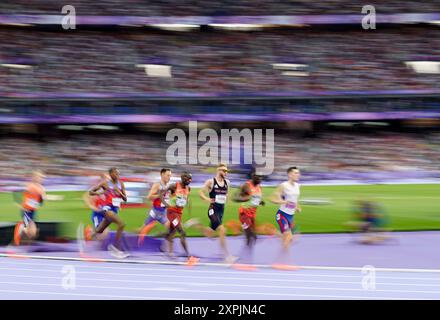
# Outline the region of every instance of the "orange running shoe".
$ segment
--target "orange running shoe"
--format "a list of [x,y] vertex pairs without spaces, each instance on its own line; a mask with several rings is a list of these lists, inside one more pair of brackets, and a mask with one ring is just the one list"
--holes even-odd
[[14,229],[14,244],[17,246],[19,246],[21,241],[21,234],[24,228],[24,224],[22,221],[18,223],[17,224]]
[[197,264],[200,260],[199,258],[192,256],[188,258],[186,265],[190,267],[191,267]]
[[93,228],[89,225],[88,224],[84,230],[84,238],[86,241],[90,241],[92,240],[92,236]]
[[244,271],[256,271],[257,269],[256,267],[250,264],[233,264],[232,267],[237,270]]
[[288,271],[296,271],[300,269],[300,267],[298,266],[282,264],[274,264],[273,263],[272,268],[279,270]]

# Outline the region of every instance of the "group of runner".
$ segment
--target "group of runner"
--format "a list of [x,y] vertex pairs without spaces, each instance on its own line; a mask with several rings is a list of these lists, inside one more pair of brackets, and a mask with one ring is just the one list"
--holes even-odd
[[[185,229],[189,227],[197,228],[206,236],[211,237],[218,236],[226,263],[233,263],[238,259],[230,254],[226,240],[226,229],[223,223],[223,218],[226,204],[230,200],[240,203],[238,216],[246,241],[246,247],[252,250],[256,242],[257,236],[256,216],[258,207],[265,205],[261,186],[262,176],[253,173],[250,180],[243,184],[235,195],[231,196],[230,191],[230,182],[227,178],[228,170],[227,165],[221,164],[216,168],[216,173],[213,178],[206,180],[199,192],[199,197],[208,204],[207,215],[210,221],[209,227],[205,226],[197,219],[189,219],[186,223],[182,223],[183,208],[190,208],[189,196],[191,191],[192,174],[183,171],[178,182],[171,183],[172,171],[168,168],[163,168],[160,172],[160,181],[153,184],[147,196],[152,205],[139,235],[139,246],[143,242],[145,237],[157,223],[161,223],[165,227],[166,231],[163,235],[166,241],[163,249],[170,258],[174,258],[174,252],[173,239],[178,233],[189,264],[196,264],[198,259],[190,254],[187,242]],[[85,228],[85,240],[103,239],[108,231],[108,227],[113,223],[117,228],[114,243],[108,246],[108,250],[115,258],[127,258],[129,254],[121,241],[125,224],[118,214],[122,203],[127,201],[127,194],[124,183],[120,179],[120,171],[116,168],[111,168],[108,173],[101,175],[100,181],[83,196],[84,200],[92,212],[93,227]],[[282,240],[283,251],[287,252],[293,238],[294,214],[301,211],[299,204],[300,186],[298,182],[300,177],[300,170],[296,167],[289,167],[287,171],[287,180],[279,185],[268,200],[279,205],[275,218],[280,230],[279,234]],[[27,239],[35,239],[37,232],[34,217],[36,211],[42,204],[46,197],[43,183],[44,174],[38,171],[33,174],[32,180],[27,186],[23,196],[23,202],[21,206],[23,221],[17,225],[14,236],[15,243],[19,245],[21,238],[25,235]]]

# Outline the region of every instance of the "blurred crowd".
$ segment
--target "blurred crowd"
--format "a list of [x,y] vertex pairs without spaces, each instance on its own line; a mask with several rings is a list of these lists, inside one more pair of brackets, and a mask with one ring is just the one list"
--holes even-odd
[[[440,88],[439,74],[417,74],[405,65],[406,61],[439,59],[440,51],[440,39],[436,28],[405,27],[396,29],[345,31],[316,31],[308,29],[255,32],[201,32],[177,33],[90,31],[60,32],[0,30],[0,63],[20,63],[33,66],[29,68],[18,68],[0,67],[0,90],[1,94],[36,92],[50,93],[59,92],[73,93],[84,92],[106,93],[217,92],[236,92],[287,91],[421,89]],[[138,64],[163,64],[172,66],[171,77],[149,77]],[[289,63],[306,64],[307,76],[282,75],[282,70],[273,69],[273,63]]]
[[194,0],[181,0],[177,1],[165,0],[103,0],[99,1],[79,0],[71,0],[65,3],[53,0],[17,0],[15,1],[3,1],[0,5],[0,13],[29,14],[53,14],[60,13],[61,7],[65,4],[74,5],[78,15],[117,15],[172,16],[201,15],[282,15],[309,14],[329,14],[360,13],[362,6],[367,4],[376,6],[376,10],[381,13],[439,12],[439,1],[431,0],[420,2],[403,0],[372,1],[368,2],[357,0],[330,0],[315,2],[308,0],[259,0],[255,1],[237,0],[208,1]]
[[[169,165],[166,158],[166,151],[171,142],[166,142],[163,136],[121,134],[100,135],[78,134],[68,138],[62,137],[47,138],[43,141],[26,138],[5,137],[0,139],[2,150],[0,154],[0,178],[7,179],[24,178],[32,169],[40,168],[52,176],[83,176],[96,175],[113,166],[119,167],[123,176],[144,176],[152,172],[156,173],[163,167],[170,167],[177,173],[187,169],[192,172],[200,183],[214,172],[204,165]],[[357,133],[332,133],[328,132],[315,137],[303,137],[281,134],[275,134],[275,171],[267,180],[284,180],[287,167],[294,165],[301,167],[305,180],[310,173],[331,173],[337,179],[340,172],[404,172],[402,179],[406,177],[408,172],[422,170],[440,173],[440,133],[425,135],[405,133],[379,133],[372,135]],[[237,178],[244,179],[249,172],[239,165],[232,165],[231,180]]]

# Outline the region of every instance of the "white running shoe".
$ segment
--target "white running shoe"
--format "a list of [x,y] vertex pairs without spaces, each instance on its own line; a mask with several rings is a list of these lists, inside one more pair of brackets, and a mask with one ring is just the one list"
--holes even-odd
[[232,265],[234,263],[238,260],[238,257],[231,255],[227,256],[224,260],[224,263],[230,265]]
[[116,258],[120,259],[124,259],[130,256],[130,254],[126,252],[120,250],[115,247],[114,245],[110,244],[108,247],[108,249],[111,255]]

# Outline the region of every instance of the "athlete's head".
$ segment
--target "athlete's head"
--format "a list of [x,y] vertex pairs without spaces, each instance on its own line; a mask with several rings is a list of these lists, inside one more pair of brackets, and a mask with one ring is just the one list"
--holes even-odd
[[119,171],[116,167],[113,167],[109,169],[109,174],[111,179],[114,180],[118,180],[120,176],[120,172]]
[[162,168],[160,172],[162,182],[167,183],[170,181],[171,177],[172,174],[171,169],[167,168]]
[[39,184],[41,184],[43,181],[45,177],[44,173],[40,170],[37,170],[32,173],[32,182]]
[[222,178],[226,178],[228,171],[228,169],[226,165],[224,164],[220,164],[217,168],[217,174],[221,176]]
[[255,173],[253,173],[251,179],[252,183],[255,185],[257,185],[261,183],[262,182],[262,178],[264,178],[260,175]]
[[298,182],[300,177],[300,171],[296,166],[292,166],[287,169],[287,173],[289,181]]
[[191,173],[185,171],[185,172],[182,173],[181,178],[182,184],[186,186],[187,185],[189,185],[192,181],[192,177]]

